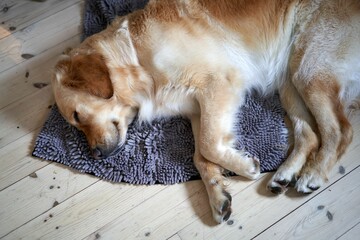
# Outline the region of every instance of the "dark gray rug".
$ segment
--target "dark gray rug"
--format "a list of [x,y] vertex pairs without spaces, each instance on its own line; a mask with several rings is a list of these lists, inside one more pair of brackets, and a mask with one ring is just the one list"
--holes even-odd
[[[136,184],[172,184],[187,181],[193,179],[199,179],[199,175],[193,164],[192,159],[194,148],[194,142],[190,122],[180,117],[156,120],[151,123],[140,126],[134,122],[129,128],[126,143],[118,154],[103,160],[93,160],[84,135],[65,121],[59,113],[55,105],[51,111],[49,116],[36,140],[33,155],[40,158],[61,163],[82,172],[89,173],[104,179],[116,182],[126,182]],[[274,171],[284,160],[287,149],[287,131],[283,120],[285,113],[280,104],[278,95],[265,98],[255,93],[247,98],[245,106],[239,110],[238,119],[235,127],[237,138],[236,145],[237,149],[244,149],[261,160],[261,172]],[[85,7],[84,24],[84,38],[102,30],[113,20],[116,15],[124,15],[145,6],[147,0],[88,0]]]

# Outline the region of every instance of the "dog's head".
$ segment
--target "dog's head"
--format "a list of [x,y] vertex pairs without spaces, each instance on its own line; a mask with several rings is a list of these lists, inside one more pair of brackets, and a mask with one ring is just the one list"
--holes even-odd
[[128,126],[132,121],[136,114],[136,109],[128,105],[114,94],[114,87],[110,77],[109,70],[104,59],[100,54],[91,53],[89,54],[82,54],[64,55],[56,65],[52,83],[55,99],[58,107],[61,113],[68,122],[80,130],[85,134],[93,155],[95,159],[104,158],[116,152],[125,141]]

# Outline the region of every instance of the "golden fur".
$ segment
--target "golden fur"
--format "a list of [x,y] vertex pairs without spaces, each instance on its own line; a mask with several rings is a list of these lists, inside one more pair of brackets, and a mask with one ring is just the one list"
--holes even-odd
[[268,95],[278,89],[284,107],[289,115],[294,131],[294,147],[288,158],[270,180],[268,187],[272,192],[279,193],[286,191],[291,182],[296,182],[295,187],[299,192],[311,192],[319,188],[327,179],[328,173],[346,149],[352,138],[352,129],[344,111],[360,94],[360,1],[354,0],[151,0],[145,9],[117,19],[105,30],[85,40],[80,46],[61,58],[55,68],[53,83],[55,98],[61,112],[66,119],[85,133],[95,158],[103,158],[113,153],[124,143],[128,125],[137,113],[140,121],[150,121],[155,117],[183,115],[191,119],[195,141],[194,162],[201,175],[207,190],[214,219],[219,223],[227,220],[231,213],[231,196],[226,190],[222,173],[224,168],[251,179],[259,177],[259,161],[245,152],[233,149],[232,125],[235,113],[249,90],[255,88]]

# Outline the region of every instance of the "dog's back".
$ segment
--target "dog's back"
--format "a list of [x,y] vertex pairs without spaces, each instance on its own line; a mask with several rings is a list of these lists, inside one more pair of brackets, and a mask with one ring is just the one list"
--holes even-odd
[[171,83],[190,85],[201,88],[209,81],[209,75],[220,72],[229,76],[236,86],[240,85],[248,89],[256,87],[265,91],[274,90],[277,82],[284,78],[292,39],[292,30],[295,19],[296,1],[239,1],[235,0],[225,1],[204,1],[151,1],[145,10],[130,16],[129,21],[129,30],[133,37],[135,47],[142,65],[156,75],[156,80],[160,85]]

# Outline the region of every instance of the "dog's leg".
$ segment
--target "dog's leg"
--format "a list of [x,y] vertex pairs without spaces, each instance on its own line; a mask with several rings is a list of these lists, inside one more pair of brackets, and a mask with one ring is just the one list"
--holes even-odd
[[352,139],[352,127],[344,113],[344,109],[339,97],[340,87],[335,76],[328,73],[323,73],[312,77],[307,81],[304,79],[295,79],[294,84],[302,96],[306,104],[312,113],[316,121],[321,138],[321,146],[318,152],[315,156],[310,156],[300,173],[300,177],[296,184],[296,189],[300,192],[309,193],[320,188],[327,179],[328,173],[333,167],[338,159],[344,152]]
[[277,194],[285,192],[289,184],[293,184],[297,179],[301,170],[305,163],[308,156],[316,153],[319,145],[318,138],[314,131],[316,124],[311,114],[293,84],[289,80],[282,85],[282,86],[279,92],[282,104],[291,120],[293,133],[293,148],[287,159],[279,168],[268,183],[268,189],[272,192]]
[[239,106],[244,100],[244,96],[239,96],[239,91],[238,93],[230,83],[229,85],[230,80],[221,79],[217,80],[213,80],[207,88],[198,96],[201,112],[200,144],[199,145],[201,154],[207,159],[239,175],[252,179],[256,179],[260,173],[260,167],[259,160],[250,156],[243,151],[237,150],[233,147],[233,129],[235,116]]
[[214,220],[218,223],[220,223],[229,219],[231,212],[231,196],[226,190],[226,185],[224,184],[225,178],[222,174],[223,168],[218,165],[211,162],[207,160],[200,154],[199,147],[200,121],[199,116],[192,116],[191,121],[195,142],[195,148],[194,161],[195,165],[198,170],[205,185],[208,194]]

